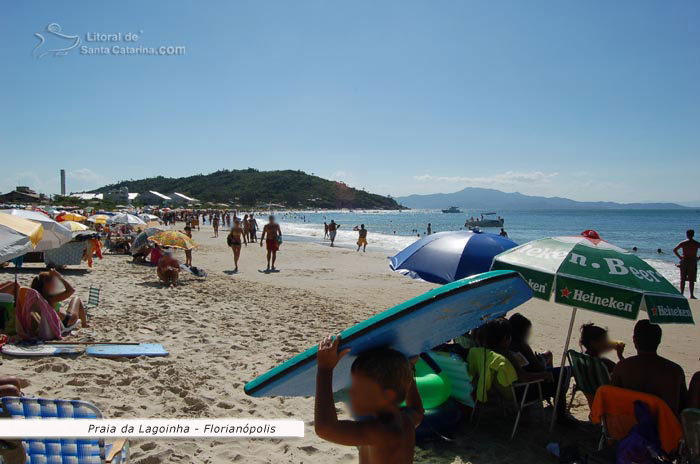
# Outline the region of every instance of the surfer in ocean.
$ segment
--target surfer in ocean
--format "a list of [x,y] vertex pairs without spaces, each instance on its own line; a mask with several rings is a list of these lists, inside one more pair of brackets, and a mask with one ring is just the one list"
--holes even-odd
[[[351,384],[349,395],[353,414],[372,418],[360,422],[338,419],[333,398],[332,380],[334,367],[350,350],[343,350],[339,354],[340,334],[334,339],[330,336],[320,342],[317,355],[317,376],[315,406],[315,431],[319,437],[338,444],[359,447],[359,462],[363,464],[378,463],[389,464],[394,463],[399,464],[413,463],[415,440],[415,430],[423,419],[424,411],[414,378],[411,362],[400,352],[389,349],[376,350],[363,353],[354,360],[351,369]],[[406,407],[399,407],[405,399]]]

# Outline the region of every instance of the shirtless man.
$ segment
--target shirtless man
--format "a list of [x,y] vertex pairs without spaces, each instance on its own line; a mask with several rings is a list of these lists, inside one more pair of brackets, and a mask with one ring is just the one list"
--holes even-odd
[[180,269],[178,261],[173,255],[172,250],[166,250],[164,254],[158,262],[157,273],[160,280],[166,285],[170,287],[177,285]]
[[267,250],[267,272],[274,271],[275,269],[276,254],[279,249],[279,244],[281,240],[282,234],[280,227],[275,221],[275,218],[272,214],[269,218],[269,222],[264,227],[261,235],[260,246],[263,247],[263,241],[265,241]]
[[336,224],[334,220],[331,220],[329,224],[328,225],[328,230],[330,241],[330,246],[333,247],[337,232],[337,229],[340,228],[340,224]]
[[[685,283],[688,282],[691,299],[695,299],[694,292],[694,287],[696,280],[697,273],[698,251],[700,248],[700,242],[694,240],[694,230],[690,229],[686,232],[687,239],[681,242],[673,249],[673,253],[680,259],[680,278],[681,276],[680,289],[682,294],[685,289]],[[679,254],[679,250],[682,250],[682,254]]]

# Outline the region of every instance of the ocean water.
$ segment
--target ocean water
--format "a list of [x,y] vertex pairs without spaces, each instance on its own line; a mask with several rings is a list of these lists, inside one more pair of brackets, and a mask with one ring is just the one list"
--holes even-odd
[[[505,218],[505,229],[511,239],[520,244],[539,238],[563,235],[577,235],[587,229],[596,229],[602,238],[616,245],[630,250],[636,246],[638,255],[646,260],[675,284],[680,281],[672,249],[684,238],[686,229],[697,229],[700,222],[700,209],[679,210],[573,210],[499,211],[498,215]],[[340,226],[335,244],[344,247],[353,247],[357,239],[357,233],[352,230],[355,225],[364,224],[369,231],[369,249],[384,251],[389,255],[400,251],[425,233],[427,224],[431,223],[433,232],[464,229],[466,214],[448,214],[432,210],[412,210],[408,211],[352,211],[296,212],[278,213],[278,219],[283,228],[283,233],[305,240],[323,243],[323,223],[334,219]],[[499,229],[483,229],[487,232],[499,233]],[[480,212],[469,211],[470,215],[478,216]]]

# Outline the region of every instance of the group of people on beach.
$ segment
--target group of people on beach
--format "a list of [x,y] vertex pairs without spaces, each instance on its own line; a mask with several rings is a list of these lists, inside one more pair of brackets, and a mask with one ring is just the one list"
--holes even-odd
[[[401,353],[388,348],[372,350],[358,355],[351,367],[350,405],[354,416],[369,418],[361,421],[339,420],[333,397],[332,384],[333,370],[350,349],[339,351],[341,336],[323,338],[318,345],[314,423],[315,431],[319,437],[338,444],[359,447],[361,463],[413,463],[416,429],[422,422],[425,412],[416,384],[414,365],[418,358],[408,359]],[[638,354],[625,358],[625,343],[611,340],[606,329],[590,323],[582,326],[580,342],[585,354],[603,362],[609,373],[611,385],[656,396],[665,402],[676,416],[685,408],[700,408],[700,371],[694,374],[687,388],[683,370],[679,365],[658,355],[662,334],[661,328],[647,320],[641,320],[634,326],[633,341]],[[511,366],[517,382],[540,381],[544,399],[554,399],[560,373],[564,380],[556,413],[560,423],[574,421],[567,415],[565,398],[571,375],[570,367],[553,368],[551,351],[537,353],[530,345],[532,322],[518,312],[508,318],[498,318],[464,337],[468,342],[460,341],[460,348],[467,349],[483,346],[494,356],[501,356],[502,362],[491,356],[487,362],[489,366],[496,366],[503,362]],[[617,355],[617,364],[604,356],[613,350]]]
[[[234,214],[233,225],[227,237],[227,244],[232,250],[234,258],[234,272],[238,272],[238,264],[243,244],[247,246],[248,243],[255,243],[257,239],[256,229],[249,226],[247,231],[245,224],[250,224],[248,214],[244,217],[242,226],[240,221]],[[280,225],[277,223],[274,215],[270,215],[268,219],[268,223],[264,225],[260,239],[260,248],[265,243],[267,254],[267,266],[265,272],[276,272],[275,265],[278,251],[282,242],[282,233]]]

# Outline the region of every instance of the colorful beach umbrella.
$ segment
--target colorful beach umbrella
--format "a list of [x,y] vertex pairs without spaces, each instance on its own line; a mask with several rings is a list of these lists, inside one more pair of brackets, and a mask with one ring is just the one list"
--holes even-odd
[[79,232],[89,230],[89,229],[86,225],[70,220],[66,220],[62,222],[61,221],[61,225],[69,229],[72,233]]
[[23,255],[32,250],[40,241],[43,235],[43,226],[38,223],[22,218],[5,214],[0,215],[0,262],[6,262]]
[[453,231],[432,234],[418,240],[394,256],[390,258],[390,268],[395,271],[404,272],[414,278],[419,278],[433,283],[444,284],[464,278],[468,276],[486,272],[490,269],[494,256],[518,245],[510,239],[493,234],[484,233],[476,231]]
[[107,222],[110,218],[110,216],[102,214],[97,214],[88,217],[86,221],[90,222],[103,225],[107,223]]
[[[519,272],[532,289],[535,297],[547,300],[554,294],[554,301],[573,308],[561,363],[564,366],[578,307],[632,320],[636,319],[640,309],[645,309],[652,323],[694,323],[689,303],[677,289],[655,269],[635,254],[611,244],[587,231],[581,236],[544,238],[530,242],[507,251],[495,257],[492,270],[514,270]],[[555,398],[555,409],[559,396],[563,375],[562,368]],[[556,414],[552,416],[553,429]]]
[[84,221],[87,219],[85,216],[75,213],[67,212],[63,212],[58,215],[55,218],[57,222],[71,221],[80,222]]
[[47,215],[36,211],[32,211],[17,209],[12,209],[8,210],[0,210],[1,213],[19,217],[41,224],[43,227],[43,235],[33,251],[44,251],[57,248],[72,240],[72,234],[70,230],[54,220]]
[[196,246],[195,242],[185,234],[181,232],[173,230],[165,230],[157,233],[150,237],[150,241],[154,242],[163,247],[178,248],[188,250],[195,248]]

